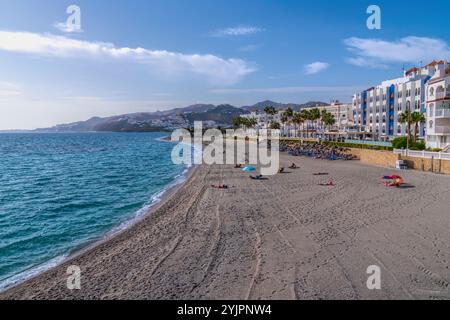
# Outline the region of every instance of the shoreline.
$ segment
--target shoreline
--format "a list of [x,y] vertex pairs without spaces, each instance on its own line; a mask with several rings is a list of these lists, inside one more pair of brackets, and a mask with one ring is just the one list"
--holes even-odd
[[[152,202],[144,206],[135,212],[133,216],[107,231],[94,240],[72,249],[62,255],[55,257],[48,261],[29,268],[2,280],[3,286],[0,286],[0,295],[40,276],[45,273],[50,271],[79,257],[117,237],[143,220],[154,211],[168,199],[189,180],[190,176],[194,174],[196,168],[195,164],[185,168],[181,174],[159,192],[154,194],[151,198]],[[12,280],[10,285],[7,280],[19,278],[16,281]],[[165,140],[161,139],[161,141],[170,142],[170,140]],[[145,211],[141,214],[138,212]]]

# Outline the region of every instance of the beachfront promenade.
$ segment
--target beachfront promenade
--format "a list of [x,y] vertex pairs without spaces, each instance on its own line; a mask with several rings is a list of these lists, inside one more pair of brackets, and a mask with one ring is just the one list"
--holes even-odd
[[[450,177],[415,171],[402,172],[402,176],[412,187],[403,189],[387,188],[382,184],[381,177],[397,171],[363,164],[357,161],[329,161],[283,155],[280,163],[287,168],[293,161],[300,168],[259,181],[249,179],[248,174],[230,166],[199,166],[186,183],[144,220],[113,239],[83,254],[69,262],[3,294],[0,298],[113,299],[404,299],[433,299],[450,298],[450,193]],[[66,286],[66,270],[68,265],[79,265],[82,271],[81,290],[68,290]],[[381,290],[369,290],[366,285],[369,275],[365,273],[371,264],[381,267]],[[213,189],[212,185],[227,184],[229,189]],[[334,181],[335,187],[318,186],[330,180]],[[313,176],[315,172],[329,173],[329,176]]]

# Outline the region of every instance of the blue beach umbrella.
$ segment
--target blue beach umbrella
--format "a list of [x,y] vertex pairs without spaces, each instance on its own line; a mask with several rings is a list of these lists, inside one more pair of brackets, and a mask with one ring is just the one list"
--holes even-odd
[[246,171],[254,171],[257,169],[251,166],[246,166],[248,167],[245,167],[241,170]]

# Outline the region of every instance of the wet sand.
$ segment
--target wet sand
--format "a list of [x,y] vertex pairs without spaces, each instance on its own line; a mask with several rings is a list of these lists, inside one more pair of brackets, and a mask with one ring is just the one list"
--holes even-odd
[[[450,299],[450,177],[414,171],[400,173],[412,187],[403,189],[387,188],[381,183],[381,177],[399,171],[364,165],[358,162],[325,161],[282,155],[281,162],[286,168],[294,161],[300,168],[259,181],[249,180],[249,174],[229,166],[200,166],[195,169],[190,178],[143,220],[110,240],[90,249],[57,267],[1,294],[0,299]],[[371,264],[381,267],[381,290],[369,290],[366,285],[367,277],[366,270]],[[78,265],[81,269],[81,290],[68,290],[66,269],[71,265]],[[231,189],[223,190],[211,188],[212,184],[227,184]],[[330,180],[336,183],[334,187],[318,186]],[[313,176],[314,172],[327,172],[330,176]]]

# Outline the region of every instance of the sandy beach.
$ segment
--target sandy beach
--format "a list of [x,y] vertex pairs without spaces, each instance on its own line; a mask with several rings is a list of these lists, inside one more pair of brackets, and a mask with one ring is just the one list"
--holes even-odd
[[[287,168],[294,161],[300,168],[259,181],[249,180],[249,174],[229,166],[198,166],[183,185],[175,190],[143,220],[108,241],[86,251],[63,264],[20,285],[0,294],[0,299],[450,299],[450,177],[414,171],[401,172],[406,181],[414,187],[402,189],[388,188],[382,184],[381,177],[398,171],[364,165],[356,161],[328,161],[282,155],[281,164]],[[367,278],[366,269],[374,264],[381,268],[381,290],[369,290],[366,285]],[[74,264],[81,268],[81,290],[68,290],[66,268]],[[212,184],[226,184],[231,187],[227,190],[213,189]],[[336,183],[334,187],[318,186],[330,180]],[[327,172],[329,176],[313,176],[317,172]]]

